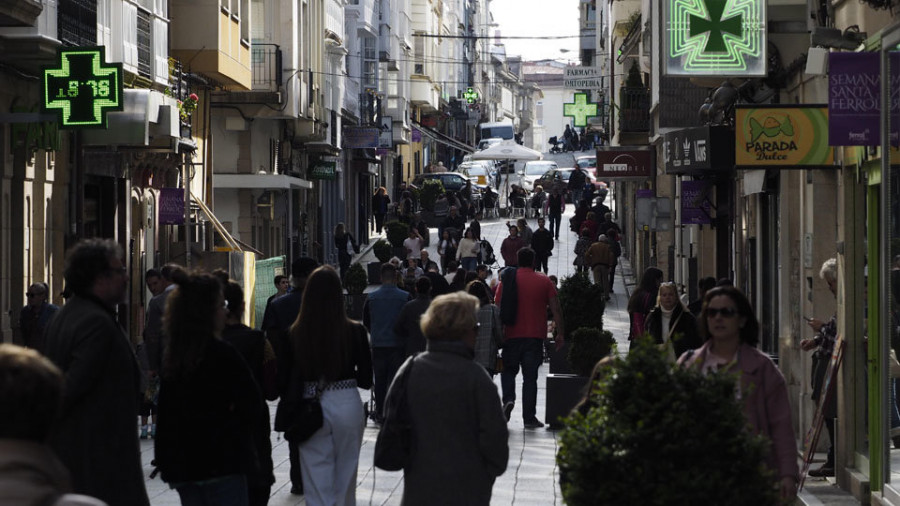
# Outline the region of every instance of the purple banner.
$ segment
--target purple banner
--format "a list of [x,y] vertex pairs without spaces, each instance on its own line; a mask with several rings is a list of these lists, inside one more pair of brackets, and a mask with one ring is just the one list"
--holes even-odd
[[158,223],[162,225],[180,225],[184,223],[184,190],[179,188],[160,188],[158,204]]
[[636,190],[636,198],[652,198],[655,196],[654,191],[655,190],[649,189],[640,189]]
[[[696,224],[703,225],[711,224],[710,213],[710,204],[709,200],[703,197],[707,184],[705,181],[683,181],[681,189],[681,224],[686,225]],[[702,198],[702,202],[697,202]]]
[[[880,54],[873,52],[858,52],[844,53],[830,52],[829,57],[829,144],[833,146],[868,146],[880,144],[880,116],[881,104],[880,81]],[[762,125],[763,132],[767,125]]]
[[422,142],[422,132],[417,129],[413,128],[411,134],[411,142]]

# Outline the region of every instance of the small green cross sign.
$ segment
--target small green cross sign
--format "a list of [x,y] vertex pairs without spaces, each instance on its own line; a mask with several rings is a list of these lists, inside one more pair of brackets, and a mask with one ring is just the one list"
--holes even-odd
[[463,96],[468,104],[473,104],[478,101],[479,95],[472,87],[468,87]]
[[564,103],[564,116],[574,118],[574,126],[579,127],[583,127],[587,126],[587,118],[598,116],[598,106],[594,103],[587,103],[587,93],[574,93],[574,103]]
[[123,110],[123,87],[121,63],[109,64],[105,63],[105,47],[99,46],[61,49],[55,65],[45,69],[43,73],[44,95],[42,106],[45,112],[56,112],[59,117],[60,128],[106,128],[108,111]]

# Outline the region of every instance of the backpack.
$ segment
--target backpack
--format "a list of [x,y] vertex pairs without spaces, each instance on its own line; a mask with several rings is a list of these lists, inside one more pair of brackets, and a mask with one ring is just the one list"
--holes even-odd
[[480,243],[481,248],[482,260],[485,264],[489,266],[495,264],[497,261],[493,248],[489,241],[483,239]]

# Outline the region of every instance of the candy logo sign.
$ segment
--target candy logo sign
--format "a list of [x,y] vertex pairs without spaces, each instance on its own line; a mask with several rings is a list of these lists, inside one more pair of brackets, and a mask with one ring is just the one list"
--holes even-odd
[[739,107],[736,111],[736,134],[735,145],[737,166],[822,166],[833,165],[833,150],[828,144],[828,116],[825,107]]

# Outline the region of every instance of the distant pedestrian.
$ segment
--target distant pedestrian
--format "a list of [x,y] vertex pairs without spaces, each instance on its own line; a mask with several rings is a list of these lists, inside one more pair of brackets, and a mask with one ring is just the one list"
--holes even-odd
[[404,191],[399,202],[398,215],[398,220],[409,225],[412,223],[412,217],[414,213],[414,207],[411,193],[408,191]]
[[422,249],[420,252],[420,258],[419,265],[425,273],[433,267],[440,269],[439,268],[438,264],[432,260],[430,260],[430,255],[426,249]]
[[565,199],[558,187],[554,187],[552,190],[550,195],[547,200],[547,209],[546,213],[549,218],[549,229],[553,234],[555,239],[558,241],[562,215],[565,210]]
[[609,282],[608,286],[610,294],[614,292],[615,278],[615,274],[622,252],[620,241],[619,243],[620,235],[615,230],[609,229],[606,234],[610,241],[610,246],[613,253],[613,262],[609,271]]
[[466,269],[462,267],[458,267],[455,274],[450,282],[450,292],[465,291],[467,273]]
[[380,234],[382,233],[385,217],[388,211],[388,207],[391,201],[389,196],[387,194],[386,188],[382,186],[377,189],[372,199],[372,210],[375,221],[375,225],[376,233]]
[[523,377],[523,418],[526,428],[541,428],[544,424],[536,418],[537,386],[538,369],[543,361],[544,341],[549,337],[546,314],[548,306],[553,314],[557,330],[557,346],[562,347],[565,328],[561,314],[555,286],[546,275],[534,271],[534,250],[523,247],[518,254],[518,269],[513,273],[515,289],[501,281],[496,294],[496,302],[505,313],[507,305],[514,306],[515,317],[512,323],[504,317],[503,371],[501,377],[505,417],[508,421],[516,399],[515,378],[521,366]]
[[267,502],[269,486],[275,481],[270,468],[261,459],[270,459],[269,418],[265,403],[248,365],[235,348],[221,339],[228,309],[220,280],[211,274],[178,270],[172,275],[175,286],[167,301],[164,323],[169,342],[163,362],[159,399],[159,418],[155,449],[155,461],[163,480],[178,492],[183,505],[227,504],[232,505],[259,505]]
[[759,324],[747,299],[741,291],[731,286],[722,286],[710,290],[706,295],[704,308],[699,319],[700,333],[708,339],[700,349],[685,354],[679,360],[680,364],[697,370],[704,374],[734,373],[737,378],[735,397],[741,402],[750,430],[756,435],[763,436],[771,442],[771,451],[765,463],[774,474],[776,486],[780,489],[782,502],[789,503],[796,497],[799,472],[797,458],[797,447],[791,419],[791,407],[785,379],[779,369],[766,354],[757,349],[759,338]]
[[438,248],[438,253],[440,257],[442,270],[444,274],[448,274],[448,265],[451,261],[455,262],[458,244],[451,234],[451,229],[444,229],[441,235],[441,239]]
[[424,246],[424,241],[417,230],[411,227],[408,233],[408,237],[403,241],[403,245],[406,251],[407,259],[414,259],[417,263],[420,259],[421,251]]
[[517,254],[520,249],[529,245],[520,237],[518,227],[514,224],[508,224],[509,236],[502,241],[501,246],[501,255],[504,260],[505,266],[510,267],[514,267],[518,265],[518,258]]
[[324,424],[307,440],[299,444],[306,503],[312,506],[356,505],[356,483],[359,455],[365,423],[363,408],[358,388],[367,389],[372,388],[372,362],[366,329],[359,323],[351,320],[345,314],[343,289],[337,273],[328,265],[314,271],[307,282],[300,315],[291,329],[291,340],[294,352],[293,370],[288,372],[291,381],[288,396],[293,399],[315,397],[319,392]]
[[[310,275],[319,265],[315,259],[308,257],[297,257],[291,265],[291,277],[292,291],[273,301],[265,314],[262,328],[275,352],[278,374],[279,400],[274,421],[274,431],[285,432],[289,427],[284,400],[290,379],[285,371],[291,371],[294,354],[288,331],[299,315],[306,281]],[[284,438],[288,441],[290,468],[291,494],[298,495],[304,494],[298,446],[291,443],[291,435],[286,433]]]
[[146,270],[145,277],[145,281],[148,289],[151,293],[151,297],[157,295],[162,292],[162,277],[158,269],[153,268]]
[[359,250],[359,246],[353,236],[347,231],[344,222],[339,222],[334,229],[334,244],[337,252],[341,279],[343,279],[350,267],[353,257]]
[[276,275],[274,278],[273,283],[276,288],[276,293],[268,297],[266,304],[266,310],[271,305],[272,301],[286,294],[290,285],[290,281],[288,276],[282,275]]
[[648,267],[644,272],[639,283],[638,287],[632,294],[628,301],[627,310],[629,314],[630,322],[630,326],[629,341],[641,336],[646,333],[647,330],[645,325],[647,317],[654,306],[658,295],[658,290],[663,278],[663,272],[659,269],[655,267]]
[[426,277],[431,281],[431,290],[430,290],[432,298],[448,293],[450,293],[449,283],[444,276],[440,274],[439,268],[435,265],[431,265],[424,275]]
[[467,228],[464,235],[458,246],[456,258],[467,271],[473,271],[477,265],[478,261],[478,256],[480,252],[480,243],[476,240],[472,228]]
[[683,305],[678,297],[676,286],[671,282],[665,282],[659,286],[657,304],[651,311],[646,320],[646,328],[657,344],[666,348],[668,358],[673,362],[684,353],[689,350],[698,348],[704,344],[698,333],[696,320]]
[[69,472],[46,442],[54,429],[63,400],[64,379],[61,371],[46,358],[35,350],[9,344],[0,344],[0,443],[0,505],[106,506],[105,502],[82,495],[71,494],[72,490]]
[[606,235],[601,235],[598,241],[594,242],[584,254],[584,260],[585,264],[591,271],[593,275],[594,283],[600,286],[602,293],[603,300],[609,300],[609,271],[615,259],[610,242]]
[[573,251],[575,256],[573,263],[576,269],[576,272],[585,272],[590,268],[585,259],[585,255],[593,243],[594,242],[590,236],[590,230],[584,230],[580,233],[580,237],[576,243]]
[[548,272],[548,260],[552,253],[554,245],[554,239],[552,233],[545,228],[545,219],[542,217],[537,219],[538,225],[538,229],[534,231],[530,245],[535,252],[536,258],[536,270],[542,270],[546,275]]
[[709,276],[700,279],[698,283],[698,299],[689,303],[687,307],[691,314],[698,318],[701,311],[705,293],[716,286],[716,278]]
[[532,229],[528,225],[526,218],[519,218],[516,223],[519,231],[519,235],[525,243],[526,246],[530,246],[533,233]]
[[[495,386],[481,366],[472,360],[476,336],[478,299],[462,292],[437,297],[423,317],[421,325],[427,340],[427,352],[407,360],[403,367],[410,375],[406,388],[411,425],[410,462],[405,468],[402,504],[489,505],[495,479],[505,471],[509,457],[508,435]],[[394,382],[389,396],[395,399],[400,382]]]
[[410,295],[396,286],[396,270],[391,264],[384,264],[381,269],[382,286],[369,294],[364,306],[364,323],[371,336],[371,349],[374,374],[374,395],[376,406],[374,417],[377,423],[383,419],[384,402],[387,389],[407,354],[404,344],[394,330],[394,326],[404,306],[410,300]]
[[579,238],[581,235],[581,226],[587,218],[587,215],[589,211],[589,207],[587,203],[583,201],[579,201],[575,206],[575,212],[572,218],[570,218],[570,230],[575,233]]
[[479,308],[477,313],[478,325],[478,334],[476,338],[474,350],[475,356],[475,362],[482,366],[493,377],[497,372],[498,352],[503,343],[503,327],[500,318],[500,310],[493,302],[493,297],[487,285],[482,280],[476,280],[467,284],[467,293],[479,299]]
[[47,334],[45,355],[61,369],[66,379],[60,422],[51,439],[51,445],[72,474],[73,491],[98,498],[112,505],[148,505],[136,426],[141,388],[138,363],[130,342],[115,318],[115,306],[124,302],[128,292],[128,275],[119,245],[108,239],[89,239],[77,243],[66,256],[65,278],[66,288],[72,295],[50,324]]
[[572,196],[572,202],[575,207],[580,207],[582,200],[583,190],[587,177],[581,168],[575,167],[572,171],[567,184],[567,188]]
[[23,345],[41,352],[45,351],[45,333],[50,323],[59,310],[59,307],[48,302],[49,290],[45,283],[33,283],[26,292],[27,305],[23,307],[20,313],[19,324]]
[[450,235],[454,240],[459,241],[461,238],[465,227],[466,221],[464,217],[460,215],[458,207],[455,204],[450,206],[449,213],[440,224],[439,229],[439,235],[443,238],[443,232],[449,230]]
[[613,221],[612,212],[607,212],[599,216],[603,218],[598,227],[598,234],[608,234],[609,230],[613,230],[619,235],[622,233],[621,228]]
[[481,236],[481,225],[478,219],[477,215],[471,220],[469,228],[472,230],[473,238],[477,241],[481,241],[482,237]]
[[596,220],[596,216],[595,213],[589,211],[586,216],[586,219],[582,223],[579,231],[582,232],[586,230],[590,233],[590,237],[592,241],[596,241],[599,237],[598,230],[599,225]]
[[162,365],[162,360],[167,342],[163,327],[163,316],[165,311],[167,299],[170,293],[175,287],[172,281],[172,276],[180,267],[171,263],[163,266],[159,271],[161,278],[156,286],[160,290],[158,294],[151,298],[148,304],[145,320],[143,343],[144,350],[146,351],[148,363],[148,372],[151,382],[155,380]]
[[404,304],[394,326],[394,331],[404,344],[406,357],[424,351],[426,346],[425,338],[420,325],[420,319],[431,303],[431,280],[424,276],[416,280],[415,285],[416,298]]
[[536,218],[542,216],[542,212],[546,206],[548,196],[541,185],[537,185],[533,194],[530,200],[530,204],[531,214]]

